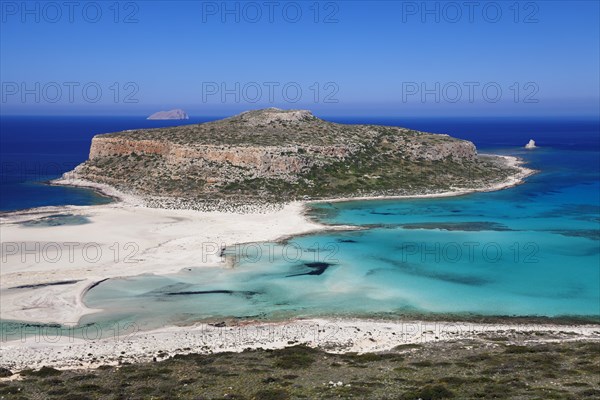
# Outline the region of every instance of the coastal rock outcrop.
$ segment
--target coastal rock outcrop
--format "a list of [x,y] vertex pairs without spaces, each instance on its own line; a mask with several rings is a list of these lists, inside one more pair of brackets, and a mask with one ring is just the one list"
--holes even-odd
[[535,149],[537,147],[535,141],[532,139],[530,139],[528,143],[525,146],[526,149]]

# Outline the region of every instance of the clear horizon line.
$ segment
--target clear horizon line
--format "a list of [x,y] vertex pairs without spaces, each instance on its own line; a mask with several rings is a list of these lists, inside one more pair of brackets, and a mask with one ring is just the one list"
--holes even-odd
[[[514,115],[443,115],[406,115],[402,116],[394,115],[366,115],[344,114],[336,114],[332,115],[322,114],[321,117],[326,118],[420,118],[428,118],[432,119],[439,118],[443,118],[447,119],[454,118],[491,119],[495,118],[532,119],[546,118],[553,119],[575,118],[596,119],[600,119],[600,114],[583,114],[561,115],[552,114],[548,115],[522,115],[518,114]],[[148,114],[0,114],[0,118],[11,117],[90,117],[134,118],[137,117],[148,121]],[[240,113],[234,114],[217,114],[195,115],[188,115],[189,119],[174,119],[154,120],[157,121],[185,121],[191,119],[202,118],[225,118],[240,114]]]

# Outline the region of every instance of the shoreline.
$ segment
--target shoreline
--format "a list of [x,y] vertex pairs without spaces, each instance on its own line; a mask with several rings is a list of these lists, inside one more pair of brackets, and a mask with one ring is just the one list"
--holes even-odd
[[524,183],[524,179],[536,173],[537,171],[523,166],[525,161],[515,156],[511,156],[491,154],[484,154],[487,156],[493,156],[503,158],[509,167],[518,168],[520,172],[506,180],[487,187],[476,188],[460,189],[443,192],[425,194],[403,195],[367,196],[346,197],[327,199],[319,199],[306,201],[308,204],[313,203],[333,203],[357,201],[401,200],[404,199],[418,199],[433,198],[456,197],[476,193],[490,192],[507,189]]
[[[501,182],[496,183],[490,186],[486,186],[474,188],[458,188],[454,190],[442,192],[419,194],[397,195],[383,195],[344,197],[321,199],[294,200],[289,203],[301,203],[305,205],[305,209],[311,204],[359,201],[399,200],[408,199],[456,197],[474,193],[490,192],[507,189],[522,184],[525,178],[535,174],[538,171],[522,166],[527,162],[519,157],[513,156],[482,153],[481,156],[491,156],[503,159],[506,166],[519,169],[518,173]],[[101,195],[115,199],[115,203],[123,203],[128,205],[144,207],[145,202],[143,198],[132,194],[125,193],[107,184],[103,184],[73,177],[72,172],[67,172],[62,177],[48,182],[50,185],[63,186],[69,186],[85,188],[95,191]],[[15,210],[14,213],[24,210]]]
[[[131,194],[127,194],[107,184],[102,184],[78,178],[73,178],[72,171],[65,173],[62,177],[48,181],[48,184],[52,186],[69,186],[89,189],[103,196],[108,197],[115,201],[111,204],[119,203],[123,205],[140,206],[143,202],[139,197]],[[96,205],[91,205],[89,207],[93,207]]]
[[[310,203],[391,200],[461,196],[471,193],[501,190],[523,183],[525,178],[537,172],[523,166],[524,161],[512,156],[499,156],[509,165],[519,169],[518,173],[491,186],[419,195],[360,197],[299,201],[286,204],[281,209],[250,213],[150,208],[141,206],[141,199],[121,192],[107,185],[64,177],[53,184],[69,185],[89,188],[116,199],[114,203],[88,206],[55,206],[11,212],[0,216],[3,225],[3,235],[15,241],[47,241],[47,237],[66,242],[75,238],[85,243],[94,242],[107,252],[108,258],[82,268],[80,256],[73,262],[60,266],[46,262],[27,265],[24,273],[15,256],[3,268],[1,286],[3,305],[0,315],[3,320],[19,323],[48,324],[56,323],[76,329],[81,317],[99,311],[88,308],[82,301],[86,291],[103,280],[145,274],[167,275],[188,268],[227,268],[227,260],[216,250],[244,243],[277,242],[297,236],[335,230],[361,230],[359,226],[328,225],[311,220],[307,214]],[[281,321],[238,321],[221,331],[204,322],[182,327],[173,325],[139,332],[116,343],[110,339],[86,340],[62,336],[46,343],[19,340],[3,341],[0,352],[3,362],[18,367],[53,365],[63,368],[85,368],[95,366],[91,359],[116,357],[110,362],[151,360],[159,348],[179,354],[183,348],[194,349],[198,352],[241,351],[248,347],[281,348],[298,341],[317,346],[323,345],[302,335],[280,340],[246,340],[243,344],[221,343],[223,332],[242,329],[271,329],[283,326],[303,331],[305,324],[340,325],[346,333],[324,344],[329,349],[336,348],[340,351],[385,351],[398,344],[435,340],[424,339],[430,331],[398,341],[398,330],[416,324],[440,327],[446,330],[459,326],[476,327],[475,331],[502,332],[526,327],[529,332],[569,332],[577,337],[600,339],[600,324],[595,321],[569,321],[568,317],[546,318],[468,316],[464,319],[431,315],[415,321],[415,316],[392,320],[377,316],[373,318],[294,318]],[[89,223],[76,225],[23,227],[19,224],[62,212],[89,219]],[[111,260],[110,244],[124,244],[132,242],[139,246],[132,264]],[[206,331],[208,325],[213,331],[199,348],[195,334]],[[370,341],[365,332],[386,339],[376,343]],[[87,364],[77,359],[83,354],[93,354]],[[205,255],[201,249],[208,243],[215,246]],[[124,356],[119,358],[115,356],[117,348],[123,348]],[[30,285],[36,289],[17,289]],[[68,279],[75,283],[64,284]],[[461,336],[457,332],[452,338]]]
[[[91,334],[85,339],[69,336],[54,336],[49,332],[27,330],[30,336],[1,343],[2,367],[17,371],[48,366],[64,369],[89,369],[104,365],[118,365],[165,359],[178,354],[208,354],[222,352],[240,352],[250,349],[280,349],[288,346],[301,344],[322,349],[334,353],[364,353],[389,351],[399,346],[465,340],[480,340],[487,336],[503,335],[509,344],[517,341],[518,336],[527,336],[531,342],[556,342],[590,340],[600,342],[600,325],[569,325],[422,321],[418,320],[390,321],[374,319],[339,318],[312,318],[308,319],[296,319],[280,322],[243,323],[226,326],[202,323],[189,327],[169,326],[149,331],[124,330],[109,338],[97,339]],[[548,336],[543,340],[540,336]]]

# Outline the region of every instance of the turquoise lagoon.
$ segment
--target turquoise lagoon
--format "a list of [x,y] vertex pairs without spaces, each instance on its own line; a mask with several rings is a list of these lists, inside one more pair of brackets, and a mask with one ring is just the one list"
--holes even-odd
[[173,275],[163,276],[146,275],[105,281],[90,291],[84,299],[87,306],[105,310],[84,318],[80,324],[132,322],[143,328],[226,319],[280,319],[293,317],[348,316],[414,317],[440,314],[457,318],[477,316],[578,317],[597,319],[600,314],[600,181],[598,174],[599,153],[595,151],[539,149],[532,152],[519,151],[507,153],[523,157],[531,167],[542,171],[528,178],[525,184],[506,190],[447,198],[349,202],[313,204],[310,213],[313,218],[328,224],[353,224],[363,229],[349,232],[333,232],[297,237],[283,243],[261,243],[234,247],[226,251],[237,261],[233,269],[210,269],[190,268]]

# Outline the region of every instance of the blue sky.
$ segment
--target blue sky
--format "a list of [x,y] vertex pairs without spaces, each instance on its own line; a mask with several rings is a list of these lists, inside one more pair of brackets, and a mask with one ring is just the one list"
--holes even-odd
[[531,116],[598,115],[600,106],[600,10],[598,1],[477,2],[470,10],[466,2],[348,1],[310,1],[244,2],[207,2],[196,1],[78,2],[71,10],[61,2],[12,2],[1,2],[0,69],[2,85],[1,114],[56,114],[139,115],[165,109],[182,108],[194,116],[225,115],[260,107],[308,108],[322,115],[359,116]]

